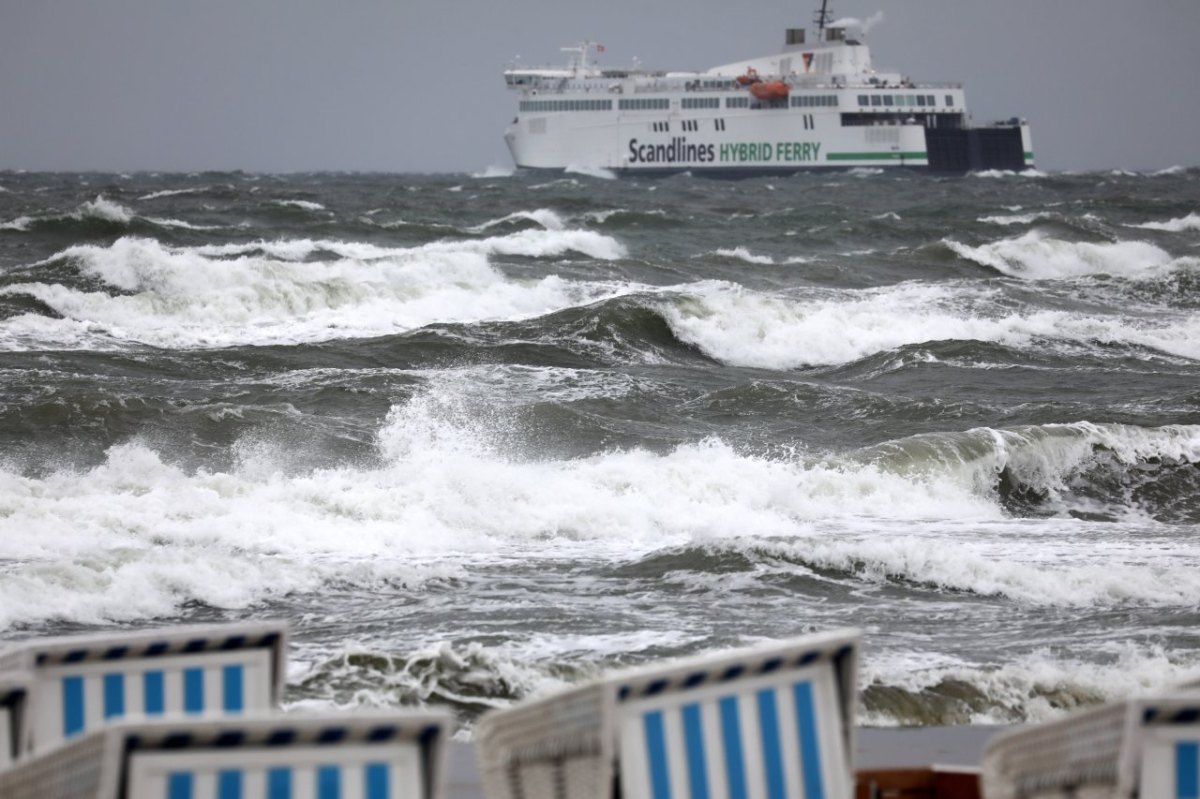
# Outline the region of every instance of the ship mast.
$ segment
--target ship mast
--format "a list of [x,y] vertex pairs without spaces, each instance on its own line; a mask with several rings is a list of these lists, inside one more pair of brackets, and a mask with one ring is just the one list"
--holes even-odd
[[829,0],[822,0],[820,8],[814,15],[814,22],[816,23],[818,31],[817,38],[818,42],[824,42],[824,31],[826,26],[829,22],[831,13],[828,9]]

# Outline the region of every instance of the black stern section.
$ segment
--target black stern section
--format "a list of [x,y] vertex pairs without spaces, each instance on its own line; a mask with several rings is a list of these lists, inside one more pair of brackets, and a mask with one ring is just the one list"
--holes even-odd
[[934,172],[959,174],[968,172],[993,169],[1019,171],[1026,167],[1025,155],[1020,126],[997,126],[993,127],[959,129],[927,128],[925,132],[929,169]]

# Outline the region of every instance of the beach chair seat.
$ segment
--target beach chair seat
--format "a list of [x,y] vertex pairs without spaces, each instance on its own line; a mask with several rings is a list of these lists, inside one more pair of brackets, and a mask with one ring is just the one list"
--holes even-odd
[[40,639],[20,643],[0,654],[0,668],[29,674],[27,707],[18,730],[17,757],[42,751],[96,728],[126,718],[231,716],[278,706],[284,681],[286,626],[278,622],[193,626]]
[[443,795],[445,748],[451,728],[451,717],[440,712],[370,712],[361,713],[289,714],[252,714],[239,718],[121,721],[82,735],[48,752],[27,758],[0,774],[0,795],[8,799],[439,799]]
[[710,799],[763,798],[843,799],[853,795],[852,759],[859,642],[857,633],[842,632],[817,635],[615,673],[594,683],[488,715],[480,721],[475,738],[488,799]]
[[1080,711],[1052,722],[1022,727],[999,735],[986,746],[983,762],[983,792],[986,799],[1048,799],[1074,797],[1093,799],[1200,799],[1200,696],[1183,692],[1166,696],[1126,700]]

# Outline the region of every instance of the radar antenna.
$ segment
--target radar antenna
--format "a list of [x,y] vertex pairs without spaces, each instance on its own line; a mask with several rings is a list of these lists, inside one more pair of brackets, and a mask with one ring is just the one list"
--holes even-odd
[[829,0],[822,0],[820,8],[814,15],[814,21],[817,27],[818,31],[817,37],[818,41],[824,41],[824,33],[825,27],[829,24],[832,12],[828,10]]

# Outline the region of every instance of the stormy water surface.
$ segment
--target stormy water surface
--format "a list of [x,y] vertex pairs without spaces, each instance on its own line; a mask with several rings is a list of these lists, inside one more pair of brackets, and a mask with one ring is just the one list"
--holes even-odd
[[372,175],[133,175],[0,173],[0,639],[222,619],[284,617],[293,624],[294,661],[286,697],[290,704],[450,704],[467,723],[484,710],[624,664],[852,625],[866,632],[862,716],[868,724],[1038,720],[1074,706],[1155,689],[1200,673],[1200,170],[1156,173],[984,174],[951,179],[859,172],[736,182],[611,180],[588,174]]

